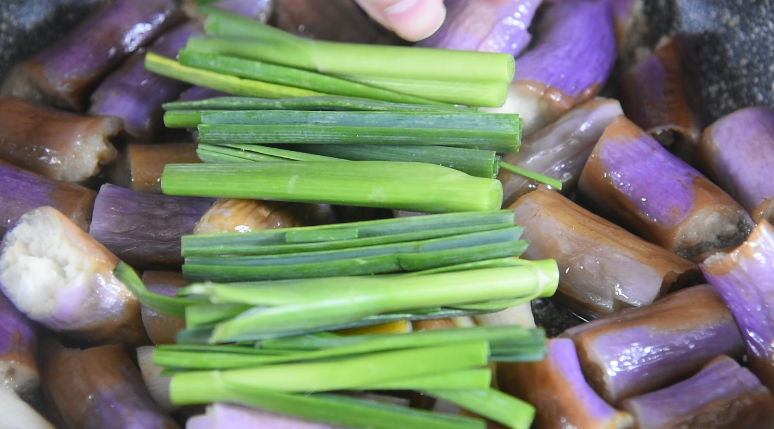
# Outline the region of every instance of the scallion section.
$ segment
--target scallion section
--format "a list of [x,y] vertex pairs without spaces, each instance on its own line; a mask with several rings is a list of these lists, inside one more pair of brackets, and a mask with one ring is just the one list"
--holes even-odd
[[191,101],[182,101],[165,103],[163,107],[166,111],[181,110],[309,110],[332,111],[441,111],[463,113],[476,113],[477,109],[473,108],[439,105],[434,106],[387,102],[374,100],[340,96],[317,96],[280,99],[272,99],[248,97],[217,97],[208,99]]
[[489,211],[499,209],[502,199],[502,186],[498,180],[474,177],[449,168],[423,163],[368,161],[349,162],[331,161],[311,162],[283,162],[216,164],[170,164],[165,167],[162,176],[162,189],[165,194],[174,195],[203,196],[340,204],[357,206],[390,208],[430,212]]

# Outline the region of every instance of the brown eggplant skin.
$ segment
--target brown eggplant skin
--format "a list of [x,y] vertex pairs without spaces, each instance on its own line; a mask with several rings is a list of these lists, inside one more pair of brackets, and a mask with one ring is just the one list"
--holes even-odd
[[283,202],[266,201],[224,198],[216,200],[214,204],[203,214],[193,229],[193,234],[234,233],[241,233],[262,230],[302,226],[292,211],[294,205]]
[[554,258],[559,266],[560,277],[557,298],[584,318],[594,318],[626,308],[649,304],[672,288],[681,287],[699,273],[696,264],[682,258],[661,247],[647,242],[616,225],[582,208],[557,192],[541,185],[538,189],[523,196],[508,208],[514,211],[516,224],[526,226],[523,237],[531,242],[524,254],[525,259]]
[[744,342],[731,313],[711,284],[692,287],[670,294],[648,306],[626,310],[568,329],[563,335],[574,340],[585,377],[601,396],[611,403],[617,404],[625,399],[662,388],[693,374],[718,355],[728,355],[738,359],[744,355]]
[[41,343],[41,366],[46,396],[68,429],[179,429],[178,425],[157,406],[151,398],[144,384],[140,373],[124,347],[120,345],[101,346],[83,350],[65,348],[55,340],[48,338]]
[[[142,321],[148,336],[155,345],[168,344],[174,344],[177,332],[185,328],[185,320],[165,315],[158,312],[146,306],[141,304]],[[142,276],[142,280],[148,290],[151,292],[173,297],[176,296],[177,289],[186,285],[181,272],[167,271],[145,271]]]
[[102,167],[115,159],[117,152],[108,139],[118,134],[121,128],[121,121],[115,118],[94,118],[54,110],[38,106],[18,98],[2,97],[0,101],[0,159],[51,179],[72,182],[82,182],[98,173]]
[[0,160],[0,216],[0,237],[26,212],[40,206],[50,206],[55,208],[86,232],[89,228],[96,192],[92,190],[79,185],[67,182],[52,180]]
[[201,163],[196,153],[197,144],[193,143],[136,144],[131,142],[119,155],[117,160],[111,167],[109,173],[112,182],[117,185],[140,192],[146,193],[161,194],[161,175],[166,164],[173,163]]

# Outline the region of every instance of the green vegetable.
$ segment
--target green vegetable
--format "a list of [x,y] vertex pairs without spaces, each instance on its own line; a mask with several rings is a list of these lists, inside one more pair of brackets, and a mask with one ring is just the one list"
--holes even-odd
[[534,419],[536,411],[532,405],[492,388],[481,390],[425,390],[427,394],[453,403],[482,416],[502,424],[511,429],[529,429]]
[[221,97],[192,101],[184,101],[165,103],[162,107],[167,111],[192,110],[316,110],[323,111],[327,110],[340,111],[438,111],[475,113],[477,109],[463,107],[440,105],[431,106],[411,104],[395,103],[350,97],[336,96],[318,96],[314,97],[305,97],[281,99],[271,99],[244,97]]
[[497,180],[473,177],[449,168],[422,163],[367,161],[347,162],[333,161],[297,162],[280,162],[220,164],[167,164],[162,175],[162,189],[165,194],[232,198],[265,199],[287,201],[325,203],[371,207],[391,208],[431,212],[488,211],[499,209],[502,199],[502,184]]
[[142,281],[133,268],[120,260],[114,269],[114,274],[120,281],[126,285],[130,292],[136,296],[138,300],[148,307],[162,314],[178,318],[184,318],[188,306],[202,303],[202,300],[170,297],[150,292],[146,288]]
[[145,58],[145,65],[146,69],[157,74],[192,84],[206,87],[236,95],[241,95],[254,97],[275,98],[304,97],[323,95],[317,92],[291,87],[244,79],[203,70],[182,66],[178,62],[148,51]]
[[562,182],[559,180],[537,173],[503,162],[501,162],[500,167],[504,169],[536,181],[540,183],[548,185],[558,190],[562,190]]
[[227,56],[193,52],[184,49],[179,52],[179,62],[184,66],[211,71],[217,73],[281,85],[305,89],[316,92],[328,94],[363,98],[400,103],[432,105],[443,104],[439,102],[381,88],[309,71]]

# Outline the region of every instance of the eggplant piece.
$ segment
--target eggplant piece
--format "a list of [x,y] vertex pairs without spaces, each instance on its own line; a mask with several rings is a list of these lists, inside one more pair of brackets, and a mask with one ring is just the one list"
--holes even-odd
[[90,234],[122,260],[135,267],[145,269],[163,267],[179,268],[183,262],[181,254],[181,236],[193,233],[197,221],[210,209],[214,200],[210,198],[188,197],[148,194],[133,191],[106,183],[100,189],[95,202]]
[[626,118],[622,117],[617,119],[607,128],[594,149],[580,177],[579,186],[582,195],[595,204],[602,214],[646,239],[687,258],[715,248],[737,245],[743,241],[753,226],[752,220],[746,211],[726,193],[690,166],[675,156]]
[[0,416],[3,416],[0,420],[0,429],[57,429],[44,418],[33,408],[13,392],[4,388],[0,388]]
[[595,393],[584,379],[573,342],[569,339],[555,338],[549,340],[547,346],[547,354],[542,361],[525,363],[499,363],[497,369],[498,384],[502,391],[533,404],[536,408],[537,412],[532,428],[537,429],[561,429],[565,428],[586,429],[622,429],[631,427],[633,420],[630,414],[614,409]]
[[753,429],[774,427],[774,399],[771,394],[750,371],[742,367],[733,358],[721,356],[708,363],[697,375],[664,389],[624,401],[622,407],[634,416],[640,429],[672,429],[691,428],[714,429]]
[[[97,116],[107,116],[119,118],[123,121],[123,131],[133,138],[147,141],[154,138],[163,127],[163,103],[176,100],[183,91],[191,85],[153,73],[145,69],[144,61],[146,50],[141,48],[117,70],[110,74],[92,93],[89,114]],[[185,46],[189,38],[204,35],[199,22],[189,22],[181,25],[159,37],[146,51],[176,60],[179,49]]]
[[275,0],[275,11],[270,23],[281,29],[301,36],[314,39],[353,43],[393,45],[407,43],[391,32],[370,18],[353,0],[328,0],[324,2],[317,0]]
[[182,407],[171,403],[170,394],[171,375],[161,375],[164,368],[153,363],[153,356],[156,346],[143,346],[136,349],[137,360],[144,382],[153,401],[163,410],[172,413]]
[[89,344],[122,342],[134,346],[148,343],[141,319],[139,303],[136,298],[113,273],[118,258],[61,213],[50,207],[41,207],[24,214],[6,234],[0,246],[0,288],[16,307],[31,319],[40,323],[48,328]]
[[587,211],[556,192],[541,185],[538,189],[523,196],[508,208],[515,212],[515,223],[525,227],[523,238],[529,240],[530,245],[522,256],[527,259],[553,258],[558,262],[560,275],[557,297],[582,317],[593,318],[626,308],[643,306],[650,303],[669,290],[686,284],[699,271],[696,265],[660,247],[645,241],[614,224]]
[[453,320],[447,318],[445,319],[418,320],[416,321],[411,321],[412,331],[423,331],[445,329],[453,329],[457,328],[457,327]]
[[446,19],[439,29],[430,37],[419,42],[417,46],[447,49],[507,53],[516,57],[529,45],[531,38],[528,29],[537,10],[543,0],[508,0],[502,1],[480,0],[447,0],[445,4],[447,12]]
[[198,86],[192,86],[181,93],[179,98],[175,101],[195,101],[212,98],[220,97],[233,96],[227,93],[209,88]]
[[72,182],[82,182],[98,173],[101,167],[116,159],[116,150],[108,139],[118,134],[121,127],[120,120],[113,118],[92,118],[53,110],[37,106],[21,99],[3,96],[0,100],[0,159],[42,175],[47,178]]
[[612,68],[616,58],[616,47],[611,8],[608,1],[580,1],[549,5],[541,19],[538,29],[538,40],[535,46],[516,59],[515,74],[504,107],[486,110],[519,114],[524,120],[522,137],[528,137],[554,120],[569,109],[594,97],[600,90]]
[[37,337],[36,326],[9,301],[7,297],[0,293],[0,385],[0,390],[8,389],[22,396],[31,396],[38,390],[40,383],[40,376],[37,363]]
[[[502,161],[510,164],[560,180],[562,184],[562,193],[566,195],[574,190],[582,170],[594,146],[606,127],[623,112],[618,101],[596,98],[574,108],[549,125],[523,141],[519,152],[506,155]],[[537,188],[538,182],[501,168],[497,178],[503,183],[504,193],[503,206],[510,206],[521,196]]]
[[502,326],[517,325],[529,329],[534,329],[536,325],[530,301],[525,303],[492,313],[488,313],[472,316],[476,324],[480,326]]
[[743,335],[746,346],[750,368],[770,391],[774,391],[774,263],[774,227],[763,219],[743,244],[728,254],[718,254],[709,258],[700,267],[708,281],[714,285],[730,309]]
[[671,151],[687,162],[692,163],[703,127],[697,99],[697,91],[693,89],[696,78],[692,63],[691,48],[687,38],[678,36],[659,48],[651,55],[629,69],[620,79],[617,86],[620,100],[627,117]]
[[141,429],[151,428],[166,429],[175,429],[180,427],[154,403],[142,381],[142,377],[122,345],[108,345],[82,350],[65,348],[55,340],[48,338],[41,342],[42,370],[46,397],[69,429]]
[[294,206],[288,203],[281,202],[235,199],[218,199],[200,218],[193,230],[193,234],[210,234],[219,233],[246,232],[271,229],[301,226],[292,211]]
[[[185,328],[185,320],[165,315],[144,305],[141,305],[141,312],[143,324],[150,340],[156,345],[167,344],[174,344],[177,332]],[[153,293],[176,298],[178,289],[186,285],[181,272],[161,271],[145,271],[142,276],[142,280],[148,290]]]
[[60,211],[83,230],[88,232],[96,192],[81,186],[66,182],[50,180],[39,175],[4,162],[0,161],[0,191],[0,237],[18,220],[20,216],[32,209],[43,206],[51,206]]
[[698,162],[700,170],[727,192],[749,212],[756,223],[764,219],[774,223],[774,146],[774,111],[764,107],[752,107],[734,112],[718,120],[704,131],[698,149]]
[[178,22],[183,16],[172,0],[117,0],[97,11],[63,38],[33,58],[17,65],[10,72],[0,91],[1,95],[11,95],[35,102],[80,112],[86,109],[90,92],[100,80],[121,63],[132,53]]
[[207,407],[206,414],[192,417],[186,424],[186,429],[242,429],[265,428],[298,429],[335,429],[331,426],[326,424],[297,419],[293,417],[281,415],[257,409],[228,403],[215,403]]
[[120,153],[117,160],[111,167],[109,174],[112,183],[139,192],[161,194],[161,176],[165,165],[171,163],[201,163],[196,153],[197,145],[193,143],[166,143],[164,144],[128,144],[124,150]]
[[710,284],[688,288],[671,294],[648,306],[627,310],[584,324],[569,329],[563,334],[575,342],[583,371],[588,381],[607,402],[616,404],[625,399],[659,389],[695,373],[704,365],[719,355],[727,355],[739,358],[744,354],[744,343],[732,316],[720,296]]

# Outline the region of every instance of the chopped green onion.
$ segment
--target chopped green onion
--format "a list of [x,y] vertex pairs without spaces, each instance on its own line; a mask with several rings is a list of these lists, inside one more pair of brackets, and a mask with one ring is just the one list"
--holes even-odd
[[426,393],[437,398],[451,402],[468,410],[502,424],[511,429],[529,429],[533,422],[536,412],[532,405],[492,388],[484,390],[428,390]]
[[163,56],[148,52],[145,58],[145,66],[148,71],[181,81],[214,89],[236,95],[241,95],[255,97],[276,98],[305,97],[323,95],[317,92],[274,84],[243,79],[235,77],[183,66],[177,62]]
[[498,180],[473,177],[452,169],[424,163],[366,161],[338,162],[317,161],[313,162],[284,162],[217,164],[167,164],[161,178],[163,193],[171,195],[204,196],[323,203],[411,210],[430,212],[490,211],[499,209],[502,201],[502,185]]
[[514,173],[536,181],[543,184],[548,185],[558,190],[562,190],[562,182],[559,180],[534,172],[524,169],[504,162],[500,162],[500,167],[506,170],[510,171]]
[[195,52],[183,49],[179,53],[179,63],[185,66],[233,76],[281,85],[305,89],[316,92],[335,95],[348,96],[399,103],[430,105],[443,104],[439,102],[382,88],[309,71],[227,56]]
[[120,260],[113,271],[114,275],[123,283],[126,285],[128,290],[137,297],[139,301],[148,307],[162,314],[173,317],[184,319],[187,306],[203,303],[200,300],[170,297],[148,291],[140,278],[132,267]]
[[362,126],[312,125],[298,125],[292,126],[278,125],[203,124],[198,126],[200,142],[211,144],[230,144],[234,143],[251,144],[366,144],[433,145],[475,148],[500,152],[517,152],[520,146],[520,132],[467,129],[428,128],[394,128]]
[[460,80],[510,82],[514,75],[514,59],[510,54],[503,54],[408,47],[364,45],[316,41],[296,36],[238,15],[213,8],[199,8],[209,14],[205,28],[208,35],[254,39],[252,40],[238,39],[232,40],[190,39],[187,48],[197,51],[241,56],[283,65],[337,75],[460,81]]
[[291,160],[296,161],[335,161],[339,159],[309,153],[280,149],[257,145],[243,145],[237,144],[217,146],[215,145],[199,144],[197,148],[197,154],[202,162],[219,163],[250,162],[266,162],[287,161]]
[[218,97],[202,100],[170,102],[163,105],[164,109],[168,111],[179,110],[308,110],[361,111],[441,111],[465,113],[476,113],[477,109],[463,107],[440,105],[435,106],[395,103],[341,96],[317,96],[280,99],[270,99],[246,97]]

